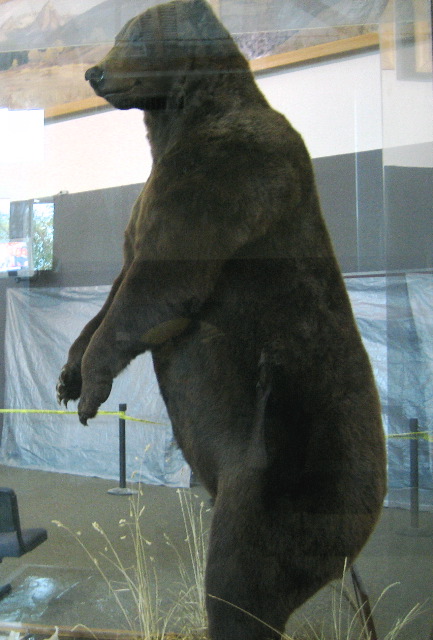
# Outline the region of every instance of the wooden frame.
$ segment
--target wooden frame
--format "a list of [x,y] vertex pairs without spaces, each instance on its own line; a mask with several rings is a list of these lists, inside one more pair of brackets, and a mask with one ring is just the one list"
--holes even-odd
[[[46,121],[61,118],[67,118],[110,107],[104,100],[95,96],[85,82],[80,80],[86,68],[97,62],[102,56],[100,51],[104,50],[104,45],[93,45],[93,60],[89,52],[92,47],[83,45],[76,47],[64,46],[60,43],[58,48],[30,50],[27,55],[37,60],[21,67],[18,59],[14,61],[12,68],[5,70],[1,63],[5,54],[0,51],[0,107],[17,108],[44,108]],[[395,21],[393,12],[394,0],[389,0],[388,6],[382,17],[381,24],[342,30],[341,39],[326,41],[329,32],[329,39],[339,37],[338,28],[322,29],[317,40],[320,44],[298,48],[293,45],[294,50],[279,52],[250,60],[250,65],[253,73],[262,73],[270,70],[305,64],[331,57],[345,55],[380,46],[383,68],[395,68]],[[426,0],[412,0],[414,11],[414,26],[417,43],[417,71],[431,71],[431,55],[429,55],[430,28],[422,7]],[[29,92],[31,85],[37,85],[33,93],[37,93],[38,82],[40,94],[44,96],[45,102],[34,100],[32,92],[22,100],[23,104],[14,101],[16,95],[20,97]],[[68,80],[63,72],[71,74],[74,66],[75,80],[68,96],[66,89]],[[54,95],[48,97],[46,90],[49,74],[57,74],[50,85]],[[208,0],[218,15],[223,5],[221,0]],[[91,0],[76,0],[73,6],[78,6],[78,15]],[[317,32],[312,31],[310,40],[314,42]],[[13,8],[14,0],[10,0],[6,5]],[[98,0],[94,0],[94,10],[98,8]],[[308,29],[299,31],[308,35]],[[43,62],[38,62],[38,54]],[[106,44],[105,51],[111,46]],[[9,92],[5,99],[4,92]]]
[[352,53],[355,53],[363,49],[374,48],[379,46],[379,35],[377,31],[325,43],[320,44],[289,52],[271,55],[255,59],[250,61],[250,67],[253,72],[265,71],[273,68],[284,67],[308,63],[319,59]]
[[[46,122],[61,118],[68,118],[110,107],[104,100],[95,96],[83,77],[85,69],[99,61],[111,45],[96,44],[109,40],[129,17],[127,4],[119,2],[110,13],[105,13],[107,4],[99,0],[74,0],[72,16],[63,16],[55,0],[51,0],[49,13],[43,0],[34,0],[29,13],[22,15],[24,5],[16,0],[0,3],[4,12],[0,26],[0,108],[19,109],[44,108]],[[307,30],[301,27],[290,32],[272,30],[271,24],[264,24],[265,32],[256,34],[250,23],[253,33],[246,31],[240,38],[252,36],[253,48],[250,52],[252,70],[258,73],[297,64],[305,64],[325,57],[347,54],[367,47],[378,46],[378,37],[376,33],[363,33],[365,28],[354,26],[339,32],[339,28],[328,27],[317,30]],[[217,15],[222,15],[223,9],[242,13],[242,0],[208,0]],[[256,50],[255,34],[259,41],[264,33],[269,40],[263,52],[276,50],[275,54],[257,58],[261,53],[259,43]],[[57,34],[41,36],[38,24],[50,25],[52,20],[53,31],[43,32]],[[20,20],[27,26],[21,37],[15,27]],[[287,35],[292,51],[286,51],[280,40]],[[274,2],[276,6],[285,0],[263,0],[262,8]],[[79,25],[72,36],[68,26],[75,21]],[[83,31],[84,41],[91,44],[78,44]],[[314,46],[304,46],[310,43],[322,42]],[[19,47],[29,47],[21,52]],[[272,41],[275,33],[275,47]]]

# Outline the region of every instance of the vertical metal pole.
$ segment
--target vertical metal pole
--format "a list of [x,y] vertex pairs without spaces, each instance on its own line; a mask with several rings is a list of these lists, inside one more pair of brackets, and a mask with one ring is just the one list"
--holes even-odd
[[[410,434],[410,527],[400,531],[401,535],[407,535],[415,537],[433,536],[433,531],[425,527],[420,527],[419,520],[419,442],[419,425],[417,419],[410,419],[409,424]],[[433,640],[433,635],[430,639]]]
[[[124,417],[119,417],[119,486],[109,490],[108,493],[116,495],[130,495],[138,493],[137,490],[126,487],[126,438],[125,427],[126,421]],[[119,413],[125,414],[127,408],[127,404],[119,404]]]
[[[122,490],[126,488],[126,445],[125,424],[125,420],[123,417],[119,417],[119,486]],[[126,404],[119,404],[119,412],[126,412],[127,406]]]
[[409,428],[412,435],[410,441],[410,497],[411,523],[411,527],[418,528],[419,526],[419,450],[418,427],[418,419],[410,419]]

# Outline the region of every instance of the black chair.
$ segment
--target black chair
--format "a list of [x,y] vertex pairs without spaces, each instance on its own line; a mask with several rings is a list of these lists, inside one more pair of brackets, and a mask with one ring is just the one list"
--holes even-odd
[[[43,528],[35,528],[21,529],[17,498],[14,489],[0,487],[0,563],[4,557],[19,557],[32,550],[47,539],[47,531]],[[11,591],[11,584],[0,586],[0,600]]]

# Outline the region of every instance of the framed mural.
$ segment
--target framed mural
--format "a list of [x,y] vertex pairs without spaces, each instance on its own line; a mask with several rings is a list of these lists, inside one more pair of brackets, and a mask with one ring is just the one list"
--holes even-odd
[[[157,0],[0,0],[0,108],[19,109],[44,108],[46,118],[67,117],[90,109],[108,107],[104,100],[96,97],[84,79],[85,70],[100,60],[110,48],[116,34],[127,20],[153,5],[164,1]],[[355,3],[351,0],[208,0],[216,12],[227,26],[250,61],[252,71],[259,72],[273,67],[304,63],[324,57],[346,53],[379,45],[378,23],[390,0],[360,0]]]

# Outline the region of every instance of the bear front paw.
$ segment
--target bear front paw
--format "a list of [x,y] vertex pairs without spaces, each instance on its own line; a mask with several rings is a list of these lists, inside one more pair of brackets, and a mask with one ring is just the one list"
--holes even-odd
[[95,382],[89,385],[83,385],[83,390],[80,401],[78,405],[78,414],[80,421],[83,425],[87,425],[87,420],[95,417],[101,404],[109,397],[112,385],[112,381],[111,379],[104,382],[95,383]]
[[61,371],[56,387],[58,403],[67,406],[67,403],[71,400],[77,400],[80,396],[82,383],[80,366],[74,365],[66,364]]
[[99,404],[86,399],[82,398],[79,403],[78,408],[78,414],[80,422],[86,427],[88,420],[96,416],[99,406]]

